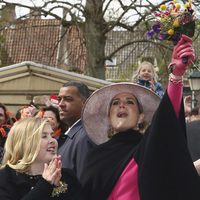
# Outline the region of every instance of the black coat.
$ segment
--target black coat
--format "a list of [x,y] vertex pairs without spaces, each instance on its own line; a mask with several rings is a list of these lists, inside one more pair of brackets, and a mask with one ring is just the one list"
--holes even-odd
[[30,176],[23,173],[19,173],[7,166],[6,167],[0,170],[0,199],[3,200],[81,200],[81,188],[80,184],[75,177],[71,171],[64,169],[62,172],[62,177],[61,181],[65,182],[68,186],[67,185],[67,190],[65,193],[61,193],[58,197],[51,197],[52,192],[54,188],[54,187],[39,175],[37,176]]
[[79,180],[80,176],[80,175],[83,169],[83,166],[86,154],[95,146],[96,146],[88,137],[82,125],[82,121],[79,121],[75,126],[71,128],[71,129],[65,137],[66,138],[60,137],[58,142],[61,144],[63,139],[64,140],[65,140],[63,144],[59,147],[58,152],[59,155],[61,155],[62,161],[62,166],[63,168],[67,168],[73,170]]
[[121,133],[116,134],[111,140],[97,147],[87,155],[84,169],[81,180],[85,193],[85,199],[90,200],[106,200],[112,191],[121,174],[131,159],[134,158],[138,166],[138,174],[134,174],[138,177],[138,183],[140,200],[200,200],[200,192],[199,177],[193,165],[187,146],[187,145],[183,107],[182,103],[179,120],[177,118],[168,96],[166,92],[159,107],[153,118],[151,126],[148,129],[143,137],[135,131],[131,130]]
[[187,123],[187,131],[188,147],[191,154],[191,156],[194,162],[195,161],[198,159],[200,159],[200,120],[195,120],[197,121],[194,121]]

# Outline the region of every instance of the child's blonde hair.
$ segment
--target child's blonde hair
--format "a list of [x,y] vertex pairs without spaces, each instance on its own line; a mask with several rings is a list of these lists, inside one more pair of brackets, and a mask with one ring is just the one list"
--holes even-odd
[[157,82],[158,80],[158,76],[152,63],[151,63],[147,61],[142,61],[144,62],[140,63],[137,69],[133,74],[132,79],[133,82],[137,82],[138,81],[140,72],[142,67],[146,65],[150,66],[152,70],[153,76],[154,81]]

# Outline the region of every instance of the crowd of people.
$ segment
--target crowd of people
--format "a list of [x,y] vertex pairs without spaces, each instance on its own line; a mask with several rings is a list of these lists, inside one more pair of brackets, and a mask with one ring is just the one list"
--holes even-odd
[[[22,107],[17,111],[16,116],[11,116],[4,105],[0,103],[0,146],[1,150],[0,181],[0,199],[7,200],[30,200],[49,199],[72,200],[171,200],[198,200],[200,195],[200,147],[200,141],[192,135],[198,135],[200,119],[196,118],[199,123],[191,125],[193,117],[186,123],[186,115],[192,117],[192,110],[189,110],[188,97],[183,100],[183,77],[189,66],[195,59],[194,51],[192,47],[192,40],[183,34],[181,39],[174,48],[170,65],[171,69],[168,85],[165,91],[159,82],[152,63],[142,62],[133,77],[133,82],[116,83],[103,87],[91,94],[89,88],[84,84],[78,81],[69,81],[61,87],[55,101],[40,109],[32,103]],[[183,62],[182,58],[187,58],[187,63]]]

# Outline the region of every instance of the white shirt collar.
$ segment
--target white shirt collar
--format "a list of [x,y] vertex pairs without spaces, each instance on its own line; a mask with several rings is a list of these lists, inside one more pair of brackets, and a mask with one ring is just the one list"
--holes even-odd
[[72,128],[82,119],[78,119],[72,126],[68,128],[68,130],[63,134],[66,135],[67,135]]

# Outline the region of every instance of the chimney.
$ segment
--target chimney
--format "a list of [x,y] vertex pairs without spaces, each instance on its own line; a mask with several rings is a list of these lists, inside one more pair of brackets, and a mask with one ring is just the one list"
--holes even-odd
[[11,22],[15,20],[16,19],[15,6],[15,5],[10,4],[8,5],[4,5],[6,6],[2,7],[1,15],[1,19],[3,19],[3,21]]
[[30,9],[29,18],[32,19],[41,19],[41,8],[39,7],[33,7]]

